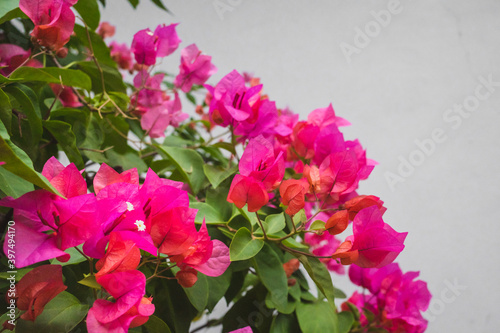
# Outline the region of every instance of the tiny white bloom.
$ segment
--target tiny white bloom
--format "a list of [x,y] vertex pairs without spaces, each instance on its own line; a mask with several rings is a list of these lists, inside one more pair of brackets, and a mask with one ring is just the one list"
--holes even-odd
[[140,231],[145,231],[146,229],[146,225],[145,227],[144,221],[140,220],[136,220],[136,222],[134,223],[137,227],[139,232]]
[[134,209],[134,207],[132,203],[128,202],[126,202],[128,212],[129,211],[133,211]]
[[155,34],[151,31],[147,31],[146,33],[151,36],[152,36]]

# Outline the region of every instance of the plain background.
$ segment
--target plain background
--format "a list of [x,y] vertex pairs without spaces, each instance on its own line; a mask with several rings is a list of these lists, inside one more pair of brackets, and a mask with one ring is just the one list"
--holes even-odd
[[[180,22],[177,31],[183,41],[181,48],[195,42],[203,52],[212,56],[218,71],[208,82],[214,84],[233,69],[251,72],[261,78],[265,91],[279,108],[288,106],[304,119],[310,111],[333,103],[336,114],[349,120],[353,125],[342,129],[347,139],[359,138],[369,157],[380,162],[369,179],[361,184],[359,193],[377,195],[383,199],[388,210],[383,217],[396,231],[409,231],[405,249],[397,260],[404,271],[419,270],[434,297],[426,317],[430,320],[428,332],[497,332],[500,328],[500,318],[498,309],[500,248],[498,244],[500,229],[496,210],[499,206],[500,192],[499,142],[500,136],[500,85],[485,88],[480,78],[500,83],[500,2],[495,0],[399,1],[358,1],[263,1],[237,0],[165,1],[173,15],[165,13],[144,0],[135,12],[124,0],[109,0],[102,18],[117,26],[117,33],[112,39],[130,44],[134,33],[148,27],[153,30],[159,24]],[[162,61],[161,69],[177,74],[180,50]],[[345,278],[334,276],[334,282],[346,291],[351,291]],[[358,49],[349,58],[342,49],[348,44]],[[452,110],[464,104],[471,110],[460,114]],[[391,184],[387,179],[389,173],[401,177]],[[434,133],[439,133],[439,142],[429,143]],[[392,8],[390,19],[380,13]],[[371,35],[363,40],[360,31],[366,31]],[[381,14],[384,21],[382,25],[374,19]],[[473,97],[477,90],[484,100]],[[403,160],[414,165],[405,169]]]

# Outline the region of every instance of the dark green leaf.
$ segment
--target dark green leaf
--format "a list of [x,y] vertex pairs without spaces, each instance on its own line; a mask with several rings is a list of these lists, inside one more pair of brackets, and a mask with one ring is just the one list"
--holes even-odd
[[43,130],[42,125],[40,110],[38,103],[38,99],[36,95],[33,90],[26,86],[21,84],[14,84],[4,88],[4,91],[12,95],[17,101],[20,105],[22,109],[18,110],[26,115],[29,123],[33,140],[32,144],[38,144],[39,140],[41,139]]
[[240,228],[235,235],[230,245],[230,257],[231,261],[245,260],[254,257],[262,249],[264,245],[264,241],[261,239],[253,239],[250,231],[246,228]]
[[2,0],[0,3],[0,24],[13,18],[18,17],[12,15],[14,14],[10,12],[14,11],[19,5],[19,0]]
[[76,141],[75,134],[73,133],[71,125],[65,122],[57,120],[48,120],[43,122],[44,127],[54,136],[58,143],[66,154],[69,160],[74,163],[79,168],[84,168],[84,163],[80,152],[76,146]]
[[274,319],[271,328],[270,333],[300,333],[299,326],[296,317],[292,314],[283,314],[279,313]]
[[131,169],[136,167],[139,173],[146,172],[148,168],[142,159],[138,156],[138,152],[131,148],[127,146],[127,151],[123,154],[119,153],[114,149],[106,150],[105,155],[109,162],[109,165],[114,167],[121,166],[125,170]]
[[223,274],[217,277],[212,277],[208,276],[206,277],[208,284],[209,291],[209,295],[206,309],[210,312],[212,311],[219,301],[225,294],[229,288],[232,276],[232,271],[229,267]]
[[33,184],[19,177],[0,166],[0,190],[5,194],[14,198],[17,198],[21,196],[26,193],[34,190]]
[[[263,222],[263,225],[267,235],[270,235],[275,234],[281,231],[285,228],[285,218],[282,212],[281,214],[277,214],[269,215],[266,218]],[[260,235],[263,234],[259,227],[259,229],[255,233]]]
[[178,170],[193,192],[194,193],[198,193],[202,186],[205,179],[205,175],[203,171],[203,160],[199,154],[195,151],[190,149],[181,148],[164,146],[156,146],[160,152],[171,160],[176,164]]
[[220,216],[218,211],[213,207],[203,202],[191,202],[190,204],[190,208],[197,209],[198,209],[198,211],[195,220],[196,223],[201,223],[204,221],[208,224],[220,223],[224,222]]
[[155,5],[169,13],[171,12],[166,8],[162,2],[162,0],[151,0]]
[[328,303],[320,301],[321,302],[309,303],[300,303],[297,305],[296,312],[299,324],[300,327],[303,333],[316,333],[321,332],[338,333],[338,320],[335,311],[332,315],[332,310]]
[[[105,88],[107,92],[116,91],[126,93],[126,87],[123,81],[122,75],[120,73],[116,68],[111,67],[101,63],[101,69],[103,73]],[[103,93],[101,76],[99,70],[94,62],[88,62],[79,62],[77,65],[80,69],[90,77],[92,84],[92,90],[96,93]]]
[[208,282],[205,275],[201,274],[198,274],[198,279],[192,287],[188,288],[183,288],[191,303],[199,312],[203,311],[207,305],[209,293],[208,286]]
[[73,6],[81,16],[89,28],[96,30],[99,25],[100,18],[100,14],[99,7],[96,0],[80,0]]
[[1,120],[8,131],[9,135],[12,135],[11,129],[12,117],[12,109],[9,98],[0,88],[0,122]]
[[65,86],[82,88],[86,90],[90,90],[92,86],[89,76],[80,70],[66,69],[54,67],[39,68],[29,67],[18,67],[10,76],[11,79],[17,79],[25,81],[39,81],[43,82],[61,84]]
[[144,325],[148,333],[171,333],[171,331],[167,324],[161,319],[154,315],[151,315],[148,320]]
[[128,0],[128,1],[132,6],[134,9],[138,6],[139,2],[139,0]]
[[351,311],[343,311],[338,314],[339,328],[339,333],[348,333],[350,330],[354,322],[354,317]]
[[232,154],[236,154],[234,145],[230,143],[226,142],[219,142],[211,146],[213,147],[220,148],[228,151],[232,153]]
[[237,165],[233,165],[232,167],[227,170],[221,167],[214,166],[207,164],[203,164],[203,169],[207,178],[210,182],[214,189],[216,189],[223,181],[229,177],[233,176],[237,171],[238,170],[238,166]]
[[336,313],[335,312],[336,307],[334,301],[335,297],[335,293],[331,277],[328,270],[325,266],[318,258],[314,257],[308,257],[304,255],[293,253],[299,260],[301,262],[311,278],[315,283],[318,288],[323,294],[327,299],[331,307],[332,313]]
[[1,158],[5,163],[2,167],[23,179],[53,193],[58,194],[57,190],[49,183],[47,179],[33,169],[33,164],[27,154],[9,141],[7,133],[3,124],[0,124],[0,154]]
[[288,301],[288,289],[287,278],[280,259],[274,250],[267,244],[265,244],[262,249],[252,260],[252,262],[261,281],[271,295],[271,300],[280,312],[285,311]]
[[88,305],[81,304],[77,298],[71,294],[65,291],[64,291],[59,294],[46,305],[41,315],[38,316],[34,322],[22,320],[17,321],[16,330],[19,332],[69,332],[79,323],[84,319],[88,311]]
[[[89,36],[95,56],[101,65],[106,65],[112,68],[117,68],[116,62],[112,59],[110,55],[110,51],[108,47],[103,40],[100,35],[99,35],[93,31],[88,31],[88,35],[85,27],[75,23],[74,30],[77,37],[80,41],[85,47],[89,48]],[[120,77],[120,81],[122,81],[121,76]]]

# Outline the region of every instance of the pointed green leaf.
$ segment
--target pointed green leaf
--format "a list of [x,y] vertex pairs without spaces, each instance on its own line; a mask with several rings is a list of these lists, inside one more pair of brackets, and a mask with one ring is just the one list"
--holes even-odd
[[224,222],[220,216],[219,217],[219,212],[213,207],[203,202],[191,202],[190,204],[190,208],[197,209],[198,209],[197,216],[196,214],[195,221],[197,223],[201,223],[204,221],[208,224],[222,223]]
[[283,314],[279,313],[273,320],[273,322],[271,326],[270,333],[300,333],[297,320],[293,314]]
[[343,311],[338,314],[339,328],[339,333],[348,333],[350,330],[354,322],[354,317],[352,312],[348,311]]
[[238,166],[237,165],[233,165],[232,167],[227,170],[221,167],[218,167],[207,164],[203,164],[203,169],[207,178],[210,182],[214,189],[216,189],[223,181],[229,177],[233,176],[237,171],[238,170]]
[[[263,220],[263,225],[267,235],[270,235],[275,234],[283,230],[286,226],[285,219],[284,215],[282,213],[278,214],[268,215],[264,221]],[[255,233],[259,235],[263,234],[261,230],[260,231],[260,227]]]
[[37,144],[42,136],[43,129],[42,124],[40,110],[38,103],[38,99],[36,95],[33,90],[26,86],[21,84],[14,84],[4,88],[4,91],[12,95],[17,101],[21,105],[21,110],[17,110],[25,114],[28,120],[33,140],[33,144]]
[[84,319],[88,311],[88,305],[80,303],[78,299],[70,293],[64,291],[59,294],[46,305],[41,315],[38,316],[34,322],[22,320],[17,321],[16,331],[21,332],[69,332],[79,323]]
[[[110,50],[103,40],[102,37],[95,32],[90,30],[88,32],[83,25],[75,24],[74,28],[74,32],[77,37],[80,41],[85,47],[89,48],[89,35],[91,41],[94,54],[101,66],[105,65],[116,69],[117,65],[115,61],[111,58],[110,54]],[[122,83],[123,81],[121,74],[119,79]]]
[[198,278],[196,282],[192,287],[188,288],[183,288],[191,303],[199,312],[203,311],[207,305],[209,293],[208,286],[208,282],[205,275],[201,274],[198,274]]
[[171,331],[167,324],[161,319],[155,315],[151,315],[148,320],[144,325],[144,326],[149,333],[171,333]]
[[100,18],[100,14],[99,7],[96,0],[80,0],[73,6],[81,16],[89,28],[96,30],[99,25]]
[[296,312],[299,325],[303,333],[316,333],[321,332],[338,333],[338,320],[335,312],[332,313],[332,310],[328,303],[320,301],[321,302],[309,303],[300,303],[297,305]]
[[91,81],[89,76],[83,72],[79,70],[68,69],[53,67],[40,68],[28,67],[19,67],[10,75],[10,79],[17,79],[29,82],[30,81],[39,81],[43,82],[61,84],[65,86],[82,88],[87,90],[91,90]]
[[245,260],[254,257],[262,249],[264,245],[264,241],[261,239],[253,239],[250,231],[246,228],[240,228],[234,236],[232,241],[230,245],[230,257],[231,261]]
[[9,97],[0,89],[0,122],[1,120],[8,131],[9,135],[12,135],[11,129],[12,117],[12,108],[11,106]]
[[74,163],[80,169],[84,167],[84,163],[80,152],[76,146],[76,138],[74,133],[73,133],[71,125],[65,122],[57,120],[42,121],[44,126],[54,137],[58,143],[66,154],[69,160]]
[[196,151],[189,149],[175,147],[161,146],[156,145],[160,152],[171,160],[176,164],[178,170],[190,187],[193,193],[198,193],[202,186],[205,179],[205,175],[203,169],[204,162],[200,155]]
[[288,300],[288,289],[287,278],[282,263],[277,254],[268,244],[265,244],[262,249],[252,260],[252,262],[261,281],[271,295],[271,300],[280,312],[286,312]]
[[[17,198],[21,196],[26,193],[34,190],[33,184],[19,177],[0,166],[0,190],[5,194],[14,198]],[[2,158],[0,156],[0,161]]]

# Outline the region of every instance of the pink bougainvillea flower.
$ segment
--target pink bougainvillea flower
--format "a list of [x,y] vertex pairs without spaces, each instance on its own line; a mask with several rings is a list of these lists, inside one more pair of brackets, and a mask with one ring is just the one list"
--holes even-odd
[[114,298],[114,302],[102,299],[97,299],[88,313],[87,318],[87,328],[89,333],[108,332],[128,332],[128,329],[134,325],[141,325],[145,323],[149,317],[154,313],[155,307],[151,302],[151,298],[144,298],[146,281],[144,274],[136,270],[123,271],[107,274],[97,278],[97,282]]
[[180,71],[174,81],[175,86],[185,92],[189,92],[194,84],[200,85],[205,83],[211,75],[212,76],[218,70],[211,62],[211,56],[201,54],[201,52],[195,44],[191,44],[181,51],[181,63],[179,67]]
[[105,163],[102,163],[93,180],[94,190],[97,195],[101,190],[107,186],[116,183],[128,183],[136,185],[139,185],[139,178],[138,173],[136,168],[130,169],[123,172],[119,173]]
[[291,147],[293,148],[291,156],[297,155],[306,159],[309,159],[313,157],[315,153],[315,149],[314,145],[316,138],[319,134],[320,130],[319,126],[313,125],[308,123],[304,121],[299,121],[293,129],[292,139],[292,143]]
[[233,203],[239,208],[243,208],[248,203],[248,212],[256,212],[269,201],[269,197],[267,191],[262,182],[257,180],[252,177],[249,177],[237,174],[234,178],[231,184],[227,199],[228,202]]
[[224,127],[231,125],[236,125],[240,122],[248,119],[256,114],[252,107],[260,100],[260,92],[262,89],[262,85],[258,85],[250,88],[246,88],[244,78],[235,69],[228,74],[214,87],[208,85],[204,85],[212,96],[210,101],[209,114],[212,120],[217,124]]
[[98,29],[97,28],[97,33],[104,39],[108,37],[111,37],[115,35],[116,28],[108,22],[104,22],[106,21],[100,23]]
[[34,30],[31,32],[31,36],[36,40],[38,44],[57,51],[65,45],[69,40],[74,28],[75,20],[75,16],[71,8],[79,0],[20,0],[19,7],[33,22],[35,26]]
[[147,66],[154,65],[157,57],[164,57],[169,55],[176,50],[181,41],[178,36],[175,30],[176,24],[172,24],[168,26],[161,25],[156,28],[154,32],[148,29],[141,30],[134,35],[131,49],[135,56],[135,58],[138,64],[142,64]]
[[45,164],[42,171],[42,175],[47,178],[52,185],[65,197],[69,198],[85,194],[87,193],[87,185],[78,168],[72,163],[65,167],[54,157],[51,157]]
[[150,108],[141,118],[141,127],[153,138],[164,137],[166,129],[170,125],[178,127],[180,123],[189,117],[188,114],[182,112],[181,100],[176,92],[173,100],[167,100],[160,105]]
[[[349,270],[349,277],[353,283],[369,290],[372,295],[368,295],[361,297],[354,295],[348,301],[354,304],[360,309],[367,308],[372,311],[380,322],[382,327],[390,332],[404,332],[419,333],[424,332],[427,326],[427,321],[422,317],[421,312],[427,310],[431,297],[425,282],[420,280],[415,280],[418,276],[420,272],[408,272],[403,274],[397,263],[393,263],[379,269],[371,268],[361,268],[356,265],[352,265]],[[368,320],[362,320],[362,325],[368,325]]]
[[321,164],[319,168],[320,178],[320,194],[338,195],[347,193],[346,192],[357,179],[358,166],[356,156],[350,151],[344,151],[342,152],[334,153],[327,157]]
[[230,333],[253,333],[252,328],[251,330],[250,326],[245,326],[247,327],[242,328],[229,332]]
[[360,211],[355,218],[353,222],[353,236],[347,237],[345,242],[340,245],[333,257],[334,258],[340,258],[343,264],[349,264],[354,263],[360,267],[369,268],[380,268],[394,261],[395,259],[404,248],[404,241],[408,233],[398,233],[382,220],[381,213],[377,206],[371,206]]
[[134,241],[129,239],[123,239],[123,236],[117,232],[111,232],[109,243],[105,256],[99,260],[96,264],[97,273],[95,274],[96,278],[112,272],[117,272],[136,269],[140,262],[141,258],[140,250],[139,249]]
[[321,129],[335,123],[336,126],[348,126],[351,124],[346,120],[336,116],[333,108],[331,103],[325,108],[321,108],[313,110],[308,116],[308,123],[318,126]]
[[110,54],[113,60],[118,64],[119,68],[130,71],[133,69],[133,58],[132,53],[130,49],[126,43],[118,43],[114,41],[109,44],[110,50]]
[[249,141],[239,163],[239,170],[241,175],[251,177],[260,182],[261,182],[267,191],[271,191],[278,187],[283,178],[285,170],[283,154],[280,152],[276,157],[274,154],[274,150],[272,144],[261,135]]
[[9,44],[0,44],[0,68],[0,74],[7,76],[20,66],[22,65],[30,67],[34,67],[39,68],[44,66],[37,60],[33,59],[28,60],[31,54],[30,50],[25,50],[18,46],[13,44]]
[[253,110],[257,109],[257,115],[256,119],[248,119],[245,121],[238,123],[235,129],[234,133],[241,137],[237,140],[241,142],[254,138],[261,135],[265,137],[272,137],[275,133],[278,116],[277,110],[274,102],[269,101],[267,98],[257,103]]
[[198,271],[190,267],[186,266],[181,269],[181,270],[177,272],[175,277],[180,285],[185,288],[189,288],[193,286],[197,281],[198,277],[197,278]]
[[322,128],[315,139],[313,146],[314,151],[314,155],[313,160],[319,166],[326,158],[332,154],[342,152],[346,150],[346,144],[343,135],[335,124],[330,125]]
[[288,179],[282,182],[280,188],[280,195],[282,199],[282,203],[286,206],[288,206],[285,211],[288,215],[294,215],[300,211],[305,205],[305,195],[309,187],[307,183],[303,180]]
[[34,321],[42,313],[44,308],[47,303],[67,288],[63,283],[62,274],[62,267],[59,265],[43,265],[35,268],[24,275],[16,285],[16,289],[18,297],[16,305],[19,310],[26,311],[20,317],[25,320]]
[[50,86],[55,95],[61,102],[64,107],[75,108],[79,107],[84,105],[79,101],[79,100],[77,96],[73,91],[71,87],[65,86],[63,86],[59,84],[49,83]]

